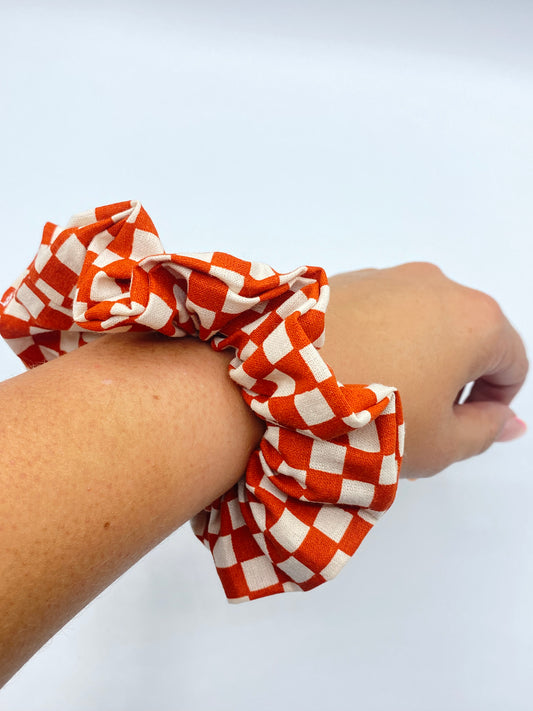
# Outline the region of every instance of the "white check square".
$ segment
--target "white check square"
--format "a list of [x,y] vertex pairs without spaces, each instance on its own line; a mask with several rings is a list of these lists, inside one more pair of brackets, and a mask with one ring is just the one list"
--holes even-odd
[[295,406],[299,413],[305,421],[308,426],[311,426],[325,422],[333,418],[334,414],[327,401],[317,387],[310,391],[296,395],[294,398]]
[[297,550],[309,532],[310,528],[287,509],[285,509],[276,523],[270,529],[270,533],[281,546],[291,553]]

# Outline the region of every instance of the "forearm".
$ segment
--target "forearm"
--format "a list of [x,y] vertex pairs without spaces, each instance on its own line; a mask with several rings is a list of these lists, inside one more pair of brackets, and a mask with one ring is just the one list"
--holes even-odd
[[103,338],[75,352],[1,384],[0,431],[3,437],[0,458],[2,548],[0,552],[0,581],[2,616],[0,623],[0,679],[4,682],[59,628],[139,558],[189,518],[233,485],[243,472],[251,450],[257,445],[262,433],[262,423],[249,411],[227,373],[229,354],[213,352],[208,345],[191,339],[170,340],[157,335],[129,334]]

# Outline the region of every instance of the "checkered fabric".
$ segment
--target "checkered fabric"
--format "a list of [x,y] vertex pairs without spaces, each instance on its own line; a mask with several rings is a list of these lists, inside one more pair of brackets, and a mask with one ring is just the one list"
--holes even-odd
[[370,529],[395,498],[403,445],[403,424],[400,401],[394,388],[376,384],[343,386],[317,352],[324,340],[324,316],[329,294],[326,276],[321,268],[302,266],[289,273],[279,273],[264,264],[243,260],[224,253],[166,254],[150,218],[138,202],[122,202],[73,216],[65,228],[47,223],[37,255],[22,277],[4,294],[0,307],[0,333],[27,366],[34,367],[72,350],[105,332],[156,330],[171,337],[190,335],[209,342],[216,351],[232,348],[235,353],[228,374],[241,388],[243,399],[267,425],[259,447],[251,456],[244,477],[228,492],[192,519],[194,533],[211,551],[228,600],[238,602],[285,591],[308,590],[336,576]]

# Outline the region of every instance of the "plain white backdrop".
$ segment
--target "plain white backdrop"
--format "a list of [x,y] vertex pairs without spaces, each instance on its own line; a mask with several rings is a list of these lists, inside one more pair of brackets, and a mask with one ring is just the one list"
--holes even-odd
[[[0,289],[6,288],[34,257],[45,221],[64,223],[71,214],[93,206],[134,198],[141,200],[154,221],[167,251],[226,251],[269,263],[283,272],[303,263],[322,265],[330,272],[418,260],[435,261],[450,277],[494,295],[532,348],[533,194],[533,5],[527,0],[416,1],[278,0],[268,3],[152,0],[73,2],[0,1],[1,254]],[[525,711],[531,709],[533,690],[532,437],[496,446],[478,459],[457,465],[430,481],[400,483],[397,500],[338,579],[310,593],[285,595],[240,606],[227,605],[209,556],[186,526],[153,551],[72,621],[0,692],[0,711],[194,711],[365,709],[369,711]],[[22,371],[16,357],[0,344],[0,376],[5,379]],[[533,391],[528,384],[516,400],[516,413],[533,423]]]

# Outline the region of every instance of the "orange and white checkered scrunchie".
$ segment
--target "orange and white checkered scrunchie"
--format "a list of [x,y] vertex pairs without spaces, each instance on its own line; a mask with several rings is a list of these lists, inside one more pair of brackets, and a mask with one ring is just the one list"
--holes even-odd
[[38,253],[26,272],[5,294],[0,305],[0,333],[27,366],[35,366],[77,348],[103,332],[155,330],[172,337],[191,335],[209,342],[216,351],[231,347],[236,352],[228,370],[231,378],[240,386],[244,400],[267,425],[260,447],[251,455],[244,477],[222,497],[192,519],[194,532],[211,551],[228,600],[237,602],[286,591],[310,589],[337,575],[372,526],[394,500],[403,445],[403,424],[400,401],[394,388],[381,385],[341,385],[317,352],[324,340],[324,315],[330,291],[322,268],[302,266],[284,275],[263,264],[242,260],[224,253],[166,254],[148,214],[138,202],[124,202],[91,210],[74,216],[64,228],[47,223]]

